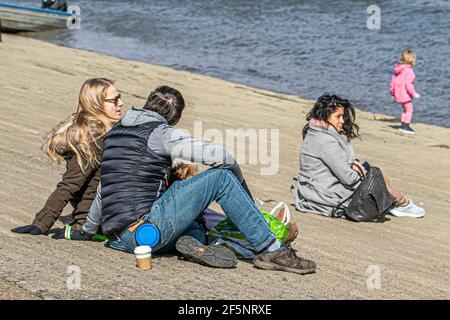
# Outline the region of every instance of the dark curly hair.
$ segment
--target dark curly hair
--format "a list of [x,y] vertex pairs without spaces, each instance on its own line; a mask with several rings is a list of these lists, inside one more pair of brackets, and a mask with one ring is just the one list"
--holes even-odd
[[174,125],[180,120],[183,110],[185,106],[185,102],[183,97],[179,91],[173,88],[166,86],[160,86],[150,93],[146,102],[143,108],[149,110],[156,112],[165,118],[170,125]]
[[313,107],[307,115],[306,119],[308,122],[304,128],[303,128],[302,134],[304,139],[309,129],[309,122],[311,119],[315,119],[327,122],[330,115],[335,112],[338,107],[343,107],[344,111],[343,120],[344,118],[343,132],[349,140],[359,137],[359,126],[354,122],[356,118],[355,110],[352,104],[347,100],[340,97],[336,95],[330,95],[328,92],[320,96]]

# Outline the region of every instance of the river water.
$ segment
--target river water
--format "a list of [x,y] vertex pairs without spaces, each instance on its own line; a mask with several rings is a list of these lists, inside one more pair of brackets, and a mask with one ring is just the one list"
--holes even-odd
[[[411,48],[417,52],[417,64],[414,68],[417,76],[415,86],[423,98],[415,102],[414,121],[430,123],[450,127],[450,1],[442,0],[414,1],[391,0],[387,1],[327,0],[305,1],[283,0],[184,0],[148,1],[91,0],[87,1],[68,1],[72,5],[79,5],[81,9],[81,30],[50,32],[32,35],[51,42],[71,47],[90,50],[213,76],[240,83],[284,93],[315,99],[325,92],[335,93],[349,99],[359,108],[389,115],[400,116],[400,107],[390,100],[389,85],[394,65],[404,48]],[[374,13],[367,8],[375,3],[380,10],[379,29],[368,28],[367,22]],[[40,5],[38,1],[16,1],[9,2]]]

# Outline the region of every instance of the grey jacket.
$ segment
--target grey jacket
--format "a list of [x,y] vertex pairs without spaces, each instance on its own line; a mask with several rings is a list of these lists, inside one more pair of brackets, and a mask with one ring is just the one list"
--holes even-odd
[[[327,129],[318,126],[311,123],[310,127],[301,147],[300,160],[300,170],[297,179],[298,192],[294,194],[296,209],[303,212],[310,212],[330,216],[333,208],[347,198],[351,196],[359,184],[359,176],[357,172],[352,170],[351,166],[355,159],[354,151],[351,143],[344,134],[340,134],[331,126]],[[344,205],[348,204],[348,200]]]
[[[173,127],[168,124],[164,117],[155,112],[137,108],[133,108],[126,113],[120,123],[124,126],[134,126],[149,122],[162,122],[163,124],[157,127],[149,137],[147,144],[150,149],[159,154],[164,155],[169,155],[173,160],[180,159],[203,164],[216,168],[221,168],[231,170],[241,183],[245,180],[240,167],[232,155],[223,148],[217,145],[207,143],[201,140],[195,139],[188,133],[184,130],[178,129]],[[101,219],[102,215],[101,211],[102,207],[101,198],[101,185],[99,184],[96,197],[92,204],[87,218],[87,222],[83,225],[83,230],[88,233],[95,234],[101,224]]]

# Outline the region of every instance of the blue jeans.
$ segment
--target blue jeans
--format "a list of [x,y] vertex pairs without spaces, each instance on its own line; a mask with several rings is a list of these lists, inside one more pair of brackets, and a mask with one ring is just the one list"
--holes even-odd
[[[245,236],[254,248],[255,252],[259,252],[269,245],[275,238],[274,234],[258,208],[231,171],[223,169],[209,169],[185,181],[175,181],[168,189],[153,205],[150,212],[144,216],[144,220],[155,225],[161,233],[160,242],[151,251],[161,253],[170,251],[179,237],[183,235],[190,235],[199,239],[201,235],[200,226],[193,221],[214,201],[219,203],[224,212]],[[135,237],[133,233],[126,229],[113,241],[109,243],[112,248],[127,252],[132,252],[136,246]]]

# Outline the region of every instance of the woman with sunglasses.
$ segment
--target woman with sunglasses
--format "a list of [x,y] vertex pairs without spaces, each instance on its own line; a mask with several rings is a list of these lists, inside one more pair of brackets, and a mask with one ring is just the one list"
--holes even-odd
[[78,106],[75,112],[70,117],[55,128],[48,137],[42,148],[51,159],[59,163],[64,159],[66,163],[66,170],[56,188],[49,197],[44,206],[36,215],[31,225],[22,226],[11,230],[12,232],[36,235],[41,234],[47,234],[58,218],[69,201],[73,208],[72,216],[73,220],[72,227],[77,230],[81,230],[96,194],[96,190],[99,182],[99,168],[103,146],[103,137],[122,116],[123,102],[112,81],[104,78],[94,78],[86,81],[81,87]]

